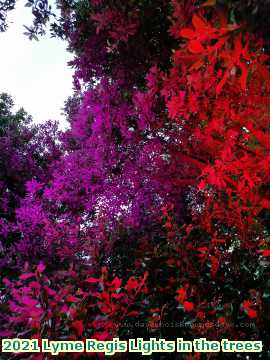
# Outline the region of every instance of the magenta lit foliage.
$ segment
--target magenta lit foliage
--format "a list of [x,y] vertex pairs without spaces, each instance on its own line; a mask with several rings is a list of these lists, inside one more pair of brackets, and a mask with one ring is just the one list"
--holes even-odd
[[[27,184],[28,193],[17,212],[18,227],[24,235],[23,239],[19,244],[19,251],[25,254],[34,252],[38,258],[44,249],[46,257],[49,252],[53,253],[58,249],[63,247],[78,249],[84,241],[98,237],[101,220],[112,232],[119,223],[126,227],[141,227],[160,216],[160,208],[168,203],[173,204],[179,213],[179,219],[182,215],[182,188],[178,186],[182,179],[176,178],[175,172],[179,167],[178,176],[183,172],[182,161],[177,164],[177,157],[172,160],[167,148],[172,136],[169,130],[151,128],[151,122],[155,118],[151,108],[151,92],[145,94],[135,91],[133,104],[124,99],[116,82],[110,85],[108,80],[102,79],[95,88],[86,91],[79,111],[73,119],[71,129],[63,136],[64,144],[64,154],[57,162],[48,185],[33,180]],[[175,146],[172,142],[171,147]]]
[[40,182],[47,182],[50,177],[50,166],[61,154],[60,146],[56,144],[57,131],[57,124],[50,122],[45,125],[35,126],[28,122],[31,121],[27,114],[22,109],[13,115],[10,108],[8,114],[1,109],[0,147],[1,153],[1,200],[0,204],[1,217],[0,221],[1,247],[1,253],[0,262],[2,267],[6,270],[18,267],[21,255],[24,256],[24,251],[20,251],[17,247],[20,242],[21,237],[16,218],[16,213],[26,193],[31,187],[31,183]]

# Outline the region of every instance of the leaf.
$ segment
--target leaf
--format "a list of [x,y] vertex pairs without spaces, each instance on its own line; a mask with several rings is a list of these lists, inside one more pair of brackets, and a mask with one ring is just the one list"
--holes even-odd
[[83,325],[83,321],[81,320],[77,320],[73,322],[71,326],[71,327],[75,329],[78,335],[78,336],[82,336],[83,330],[84,329]]
[[102,331],[104,332],[94,333],[92,337],[96,339],[96,340],[103,341],[110,339],[110,334],[106,331]]
[[180,36],[181,36],[188,39],[194,39],[196,37],[196,33],[192,30],[188,28],[185,28],[180,31]]
[[196,54],[204,52],[205,50],[200,41],[198,40],[191,40],[188,45],[188,47],[189,51]]
[[123,293],[115,293],[111,295],[111,298],[118,300],[125,297],[126,295]]
[[194,309],[194,305],[193,303],[188,301],[184,301],[183,305],[184,309],[186,312],[190,312]]
[[190,69],[190,71],[194,70],[198,70],[203,66],[204,62],[202,60],[200,60],[196,62],[190,67],[189,71]]
[[208,248],[209,247],[204,246],[202,247],[197,248],[197,251],[202,252],[200,253],[204,253],[207,252]]
[[178,293],[177,299],[180,304],[184,304],[183,303],[186,297],[186,290],[182,287],[183,288],[179,288],[177,291],[177,295]]
[[141,313],[138,311],[133,310],[133,311],[130,312],[126,314],[127,318],[129,315],[130,317],[133,316],[137,316]]
[[215,6],[216,4],[216,0],[209,0],[202,4],[203,7],[211,6]]
[[199,184],[198,185],[198,189],[201,191],[203,191],[205,188],[207,184],[205,180],[201,180]]
[[264,257],[270,257],[270,249],[265,249],[262,254]]
[[47,293],[47,294],[52,296],[56,295],[56,292],[52,289],[47,286],[44,286],[44,288]]
[[92,284],[95,284],[100,282],[100,279],[98,278],[90,277],[86,279],[85,282]]
[[22,296],[21,299],[20,299],[23,304],[30,306],[35,306],[39,304],[38,301],[28,296]]
[[117,276],[113,279],[112,284],[115,288],[115,289],[119,289],[121,286],[122,282],[121,278],[120,280]]
[[40,263],[37,267],[37,271],[38,273],[42,273],[45,269],[46,268],[44,264],[42,263]]
[[196,29],[197,30],[204,30],[209,27],[208,26],[207,23],[203,20],[204,19],[200,17],[197,15],[195,13],[192,19],[192,22],[194,26]]
[[223,78],[222,79],[218,84],[216,88],[216,93],[218,96],[221,92],[226,82],[229,77],[229,70],[227,70],[224,74]]
[[37,281],[32,281],[29,283],[29,287],[31,287],[33,289],[40,289],[41,286],[40,285]]
[[139,285],[139,282],[133,277],[129,278],[129,279],[126,285],[126,289],[129,291],[137,289]]
[[72,295],[70,295],[66,297],[66,301],[69,302],[75,303],[80,301],[80,299]]
[[251,318],[256,318],[257,316],[257,311],[253,310],[254,309],[250,309],[247,311],[247,315]]
[[250,300],[244,300],[242,304],[242,305],[245,310],[249,309],[250,306],[252,306],[252,301]]
[[270,210],[270,201],[266,199],[264,199],[263,201],[262,199],[261,206],[261,207],[266,209],[269,210]]
[[33,273],[24,273],[26,274],[22,274],[19,278],[19,279],[24,280],[26,280],[35,276],[35,274]]

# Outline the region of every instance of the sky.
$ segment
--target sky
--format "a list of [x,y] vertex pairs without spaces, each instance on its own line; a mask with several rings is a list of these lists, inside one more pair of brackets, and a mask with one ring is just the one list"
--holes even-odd
[[12,96],[16,104],[16,108],[23,107],[33,118],[34,122],[38,123],[42,123],[48,120],[58,120],[62,129],[67,126],[63,115],[61,114],[64,102],[72,93],[72,75],[73,71],[67,66],[67,62],[72,59],[72,55],[66,51],[66,43],[60,39],[50,38],[49,34],[37,41],[34,40],[30,41],[27,36],[23,34],[25,30],[23,25],[31,25],[32,21],[31,9],[24,7],[24,1],[19,0],[16,5],[16,9],[10,12],[8,17],[9,23],[9,27],[7,31],[0,34],[0,92],[7,92]]

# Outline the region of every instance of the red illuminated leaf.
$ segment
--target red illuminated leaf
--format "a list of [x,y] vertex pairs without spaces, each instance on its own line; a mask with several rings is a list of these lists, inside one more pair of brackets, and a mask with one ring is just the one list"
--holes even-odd
[[246,90],[247,83],[248,69],[246,65],[242,63],[241,64],[241,68],[242,74],[241,72],[240,82],[242,90]]
[[134,290],[138,288],[139,284],[138,280],[133,277],[129,278],[129,279],[126,285],[126,289],[129,291]]
[[82,336],[84,327],[83,325],[83,321],[81,320],[77,320],[73,322],[71,326],[75,329],[78,335],[78,336]]
[[251,318],[256,318],[257,316],[257,311],[253,310],[254,309],[250,309],[247,311],[247,315]]
[[264,257],[270,257],[270,249],[265,249],[262,254]]
[[72,302],[75,303],[80,301],[80,299],[72,295],[70,295],[66,297],[66,301],[68,302]]
[[201,60],[199,60],[193,64],[190,68],[189,70],[191,71],[194,70],[198,70],[203,66],[204,62]]
[[184,310],[187,312],[191,312],[194,308],[194,304],[192,302],[186,301],[183,303]]
[[197,30],[206,30],[204,29],[208,28],[208,24],[204,21],[204,19],[195,14],[194,15],[192,19],[192,22],[194,26]]
[[184,304],[183,303],[186,297],[186,290],[183,288],[181,288],[177,290],[177,294],[178,294],[177,300],[178,300],[180,304]]
[[91,284],[95,284],[100,282],[100,279],[98,278],[90,277],[85,280],[86,282]]
[[186,28],[182,29],[180,32],[180,36],[181,36],[188,39],[193,39],[196,37],[196,33],[193,30]]
[[122,280],[117,277],[115,277],[112,282],[112,285],[116,288],[114,289],[119,289],[121,287],[122,281]]
[[270,210],[270,201],[266,199],[265,199],[261,201],[261,207],[266,209]]
[[216,93],[218,96],[221,92],[226,82],[229,77],[230,72],[229,71],[228,69],[224,74],[223,78],[222,79],[218,84],[216,88]]
[[197,54],[204,52],[205,50],[200,41],[196,40],[191,40],[188,45],[188,50],[189,48],[190,52]]
[[249,309],[250,306],[252,306],[252,301],[250,300],[244,300],[242,304],[243,308],[245,309]]

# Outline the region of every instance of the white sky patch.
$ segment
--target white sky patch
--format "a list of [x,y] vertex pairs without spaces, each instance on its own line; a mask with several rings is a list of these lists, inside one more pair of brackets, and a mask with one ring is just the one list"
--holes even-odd
[[27,36],[23,34],[26,31],[23,25],[30,26],[33,20],[31,10],[24,6],[24,1],[21,0],[17,2],[15,10],[10,12],[8,16],[9,23],[9,27],[7,31],[0,34],[0,92],[7,92],[13,97],[17,108],[22,107],[33,117],[34,122],[38,123],[42,123],[48,120],[59,120],[61,128],[67,127],[64,117],[61,115],[64,102],[72,93],[72,78],[73,70],[67,66],[67,62],[72,59],[72,55],[66,51],[67,44],[62,40],[50,37],[49,33],[38,41],[34,40],[30,41]]

